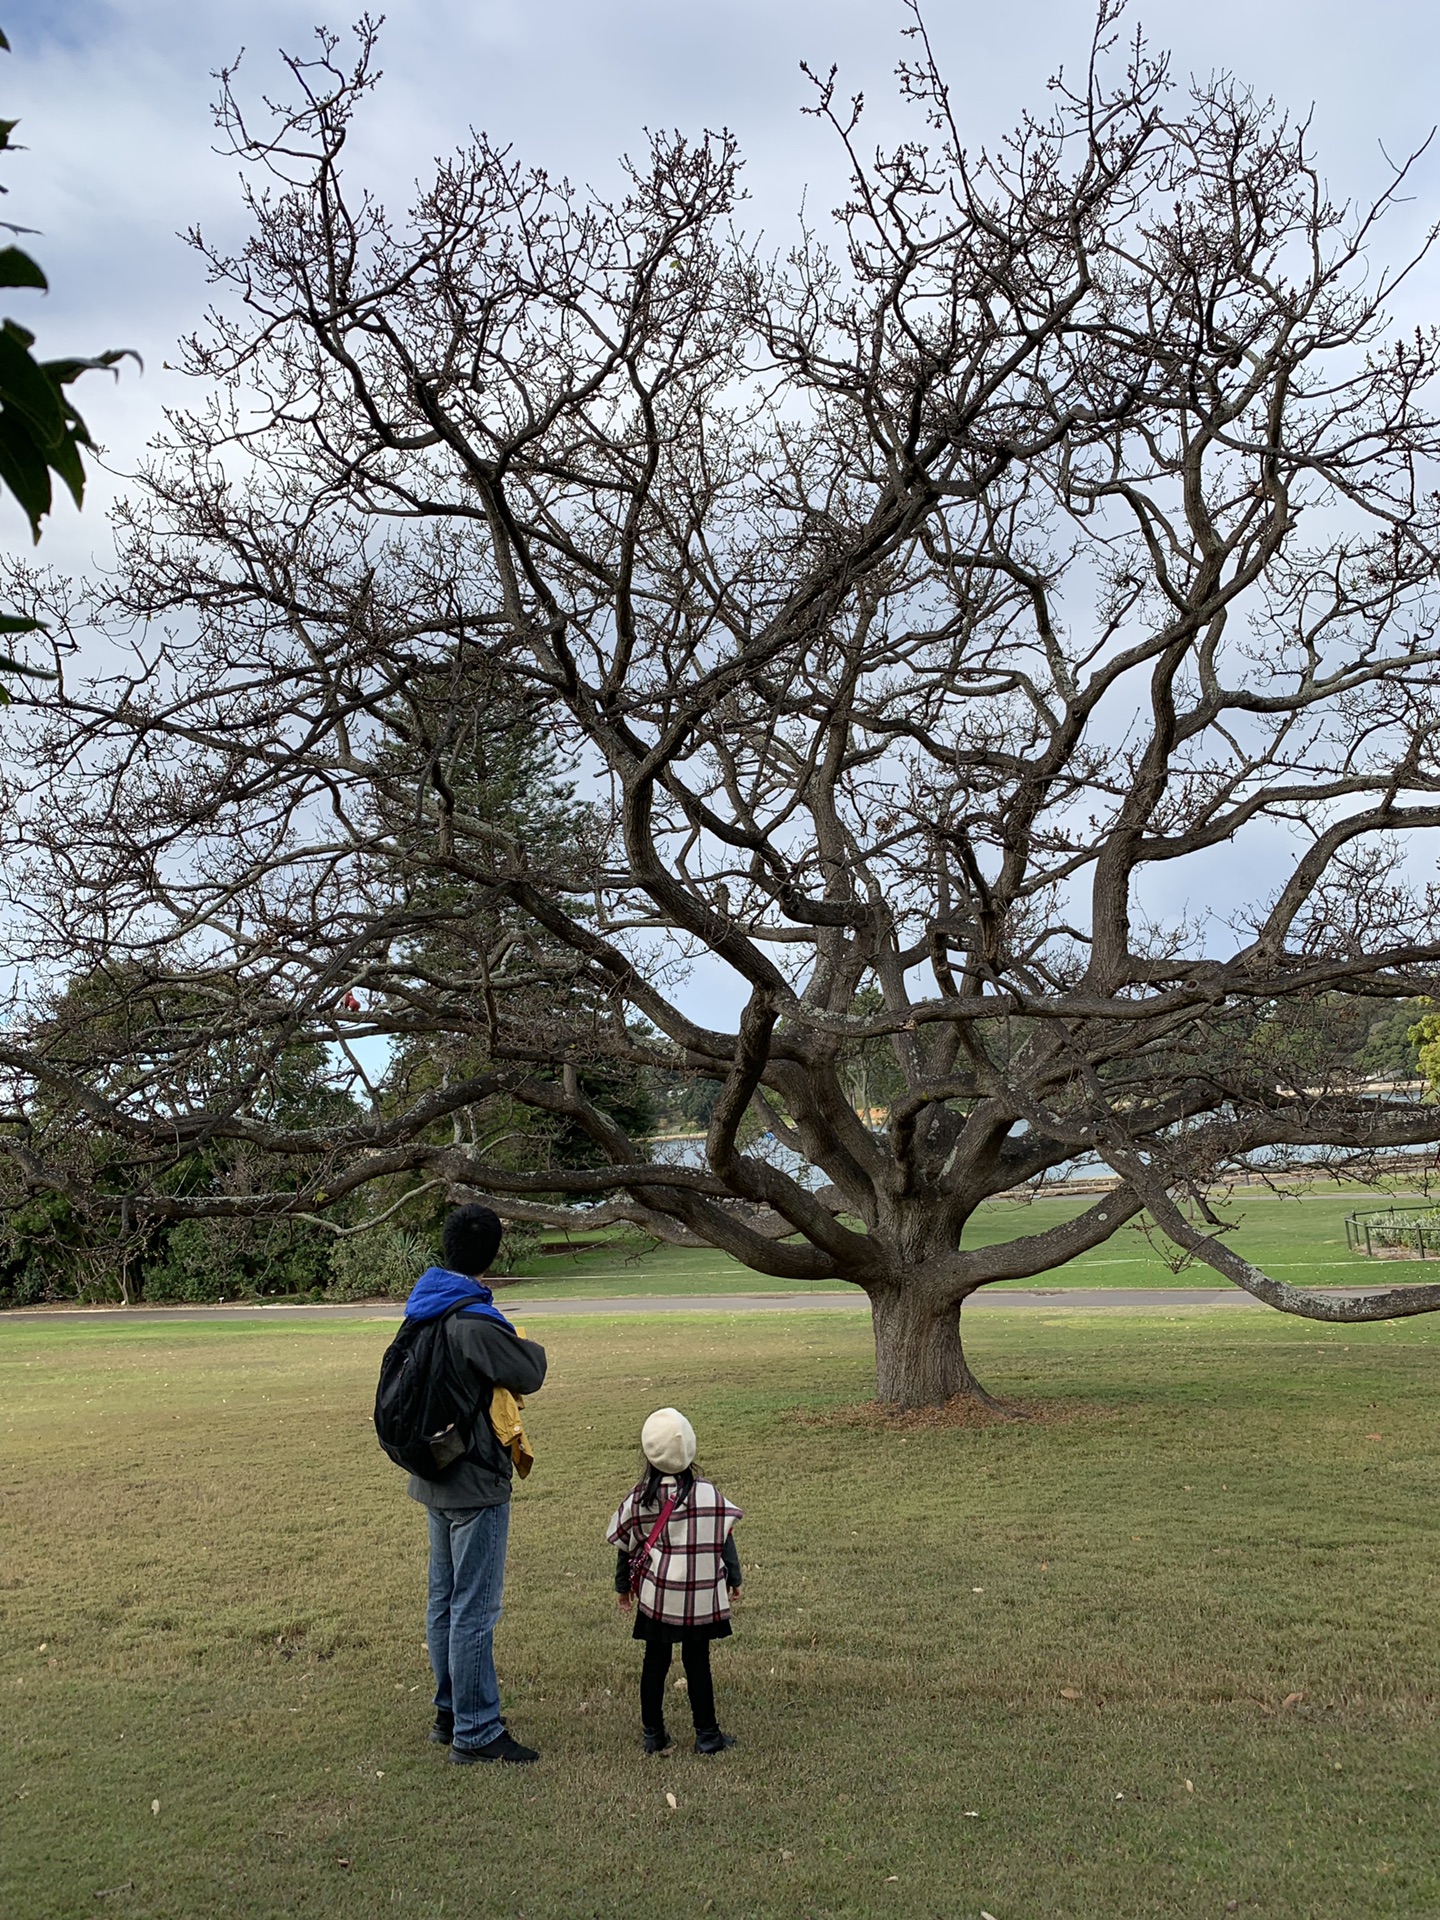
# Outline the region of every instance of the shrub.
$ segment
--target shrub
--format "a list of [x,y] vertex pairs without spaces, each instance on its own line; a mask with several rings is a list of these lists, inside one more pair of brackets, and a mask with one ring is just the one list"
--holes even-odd
[[183,1220],[168,1231],[163,1256],[145,1270],[145,1299],[154,1302],[206,1302],[246,1297],[318,1293],[330,1278],[328,1239],[317,1227],[286,1221],[254,1222],[225,1219]]
[[329,1254],[330,1280],[328,1295],[331,1300],[400,1299],[406,1297],[421,1272],[431,1263],[430,1250],[423,1236],[392,1227],[382,1227],[345,1236],[334,1243]]

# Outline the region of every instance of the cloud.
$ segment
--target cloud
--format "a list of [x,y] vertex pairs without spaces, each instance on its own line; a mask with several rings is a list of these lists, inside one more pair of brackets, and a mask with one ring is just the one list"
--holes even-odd
[[[39,555],[65,571],[103,565],[107,535],[99,508],[160,426],[164,407],[190,403],[186,382],[163,368],[177,338],[201,323],[207,296],[203,265],[178,236],[198,224],[211,238],[238,240],[244,228],[235,162],[214,152],[212,73],[245,49],[242,90],[251,101],[286,85],[275,49],[312,47],[318,0],[11,0],[4,21],[15,52],[0,63],[0,112],[20,116],[27,152],[0,164],[9,217],[43,231],[33,244],[54,289],[44,300],[9,295],[5,307],[38,328],[46,353],[133,346],[145,356],[145,374],[87,380],[77,394],[118,476],[96,475],[95,501],[82,517],[61,502]],[[725,5],[676,5],[674,0],[391,0],[381,45],[385,79],[364,118],[353,167],[402,207],[412,180],[476,126],[513,145],[522,158],[579,180],[614,181],[618,154],[641,147],[644,128],[732,128],[748,158],[749,221],[781,242],[803,197],[820,216],[841,194],[835,144],[802,109],[812,97],[798,65],[839,63],[842,92],[865,91],[867,143],[915,130],[896,100],[892,76],[907,15],[884,0],[727,0]],[[1226,69],[1305,116],[1314,107],[1314,142],[1324,174],[1339,198],[1376,192],[1388,177],[1380,142],[1397,158],[1424,139],[1431,126],[1440,23],[1428,0],[1269,0],[1145,0],[1141,16],[1154,44],[1173,47],[1178,75]],[[1003,135],[1026,107],[1044,110],[1047,75],[1084,64],[1093,13],[1086,0],[1034,0],[1024,9],[971,0],[935,0],[933,32],[961,123],[977,146]],[[1399,210],[1376,254],[1402,254],[1434,216],[1437,161],[1422,164],[1415,202]],[[1407,323],[1434,314],[1440,278],[1429,266],[1404,290],[1399,317]],[[729,1007],[717,965],[701,963],[692,990],[717,1016]],[[0,544],[29,549],[22,516],[0,503]],[[1214,860],[1216,893],[1224,895],[1226,853]],[[1174,907],[1164,875],[1151,904]]]
[[[748,158],[749,221],[780,241],[803,197],[821,214],[838,198],[842,181],[833,141],[801,110],[811,96],[798,65],[840,63],[842,89],[867,94],[866,139],[887,140],[915,128],[896,101],[891,72],[902,50],[903,8],[872,0],[728,0],[725,6],[676,7],[672,0],[393,0],[381,40],[385,78],[364,120],[354,165],[394,201],[473,125],[514,144],[521,157],[581,180],[614,181],[618,154],[641,146],[644,127],[733,128]],[[243,89],[251,100],[285,85],[275,49],[311,47],[319,0],[12,0],[4,22],[15,52],[0,64],[0,109],[20,116],[27,151],[5,166],[9,217],[43,231],[33,245],[53,284],[44,301],[15,295],[10,309],[40,330],[43,349],[59,353],[128,345],[144,353],[146,372],[84,389],[82,403],[121,469],[132,466],[168,404],[185,404],[184,384],[161,367],[177,338],[200,323],[207,295],[202,265],[177,236],[195,224],[222,240],[242,232],[236,162],[216,154],[209,110],[215,70],[245,48]],[[1379,140],[1399,154],[1428,133],[1440,29],[1428,0],[1372,0],[1360,30],[1352,0],[1218,0],[1201,10],[1182,0],[1151,0],[1142,17],[1154,44],[1173,44],[1178,72],[1229,68],[1304,114],[1314,104],[1317,151],[1337,193],[1374,191],[1386,177]],[[1038,0],[1024,10],[948,0],[931,23],[963,124],[979,145],[1004,133],[1025,106],[1043,107],[1046,75],[1084,62],[1092,15],[1084,0]],[[83,565],[105,534],[91,513],[80,523],[62,507],[41,551],[57,564]],[[1402,211],[1384,251],[1399,252],[1435,202],[1436,165],[1422,170],[1422,200]],[[1429,271],[1405,293],[1406,322],[1434,309],[1438,275]],[[26,543],[18,512],[0,506],[0,540]]]

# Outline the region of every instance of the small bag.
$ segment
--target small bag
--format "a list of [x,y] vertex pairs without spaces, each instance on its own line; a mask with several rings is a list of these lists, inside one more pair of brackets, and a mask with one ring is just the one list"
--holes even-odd
[[648,1570],[650,1553],[673,1513],[679,1497],[678,1486],[665,1504],[643,1547],[631,1555],[629,1563],[629,1581],[632,1594],[638,1594],[643,1578]]

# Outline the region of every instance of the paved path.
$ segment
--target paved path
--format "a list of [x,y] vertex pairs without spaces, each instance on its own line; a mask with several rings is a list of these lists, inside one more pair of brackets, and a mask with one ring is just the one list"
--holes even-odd
[[[499,1296],[507,1313],[528,1321],[545,1317],[766,1312],[868,1312],[866,1300],[857,1292],[836,1293],[734,1294],[523,1299],[506,1290]],[[0,1324],[146,1324],[154,1322],[223,1321],[397,1320],[400,1316],[398,1304],[387,1302],[347,1304],[295,1304],[117,1308],[21,1309],[0,1313]],[[966,1312],[1023,1309],[1062,1311],[1129,1311],[1198,1307],[1221,1309],[1258,1307],[1262,1304],[1235,1288],[1093,1289],[1068,1288],[980,1292],[967,1303]],[[1384,1291],[1378,1287],[1316,1291]]]

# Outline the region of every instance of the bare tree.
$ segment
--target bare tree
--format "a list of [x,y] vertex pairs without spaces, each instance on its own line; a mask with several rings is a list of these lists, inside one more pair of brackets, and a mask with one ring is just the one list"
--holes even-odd
[[[332,40],[290,68],[297,99],[257,131],[226,80],[220,121],[258,177],[242,251],[208,252],[218,305],[188,359],[206,397],[172,426],[122,515],[122,568],[105,604],[45,604],[52,625],[129,627],[130,668],[66,693],[33,727],[34,771],[9,789],[15,959],[205,975],[221,1029],[327,1039],[364,1074],[364,1041],[443,1040],[458,1066],[408,1102],[381,1095],[356,1125],[288,1133],[268,1119],[253,1066],[223,1100],[164,1097],[145,1047],[119,1077],[10,1023],[0,1053],[14,1088],[7,1135],[33,1182],[59,1178],[34,1130],[35,1091],[129,1140],[136,1196],[165,1157],[202,1134],[325,1159],[325,1183],[275,1200],[311,1210],[379,1175],[419,1169],[522,1220],[631,1221],[783,1278],[851,1281],[873,1304],[880,1396],[911,1406],[976,1391],[958,1338],[961,1305],[980,1286],[1053,1270],[1147,1211],[1180,1248],[1278,1309],[1344,1321],[1436,1309],[1440,1286],[1342,1298],[1289,1288],[1232,1252],[1204,1192],[1235,1168],[1436,1143],[1440,1108],[1367,1093],[1327,1041],[1327,1008],[1430,991],[1440,953],[1436,890],[1411,878],[1439,818],[1435,334],[1392,339],[1372,244],[1405,174],[1367,211],[1331,204],[1300,127],[1226,78],[1179,88],[1139,41],[1124,49],[1107,0],[1086,73],[993,153],[967,152],[917,14],[901,82],[921,121],[914,142],[870,156],[830,76],[812,108],[848,156],[849,201],[782,259],[764,260],[734,232],[738,158],[726,138],[654,140],[618,200],[575,191],[474,137],[395,223],[344,176],[345,136],[371,80],[372,30],[347,71]],[[659,1162],[584,1087],[577,1063],[599,1060],[720,1081],[701,1164]],[[485,801],[484,739],[498,712],[546,732],[571,760],[582,803],[563,836],[538,836]],[[980,1248],[965,1233],[982,1202],[1090,1159],[1120,1182],[1067,1223]],[[563,1117],[595,1142],[597,1165],[567,1177],[505,1165],[470,1119],[498,1099]],[[738,1020],[702,1020],[680,971],[697,954],[731,981]],[[851,1101],[857,1058],[894,1057],[888,1122],[877,1132]],[[738,1129],[754,1113],[785,1152],[741,1148]]]

